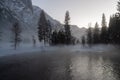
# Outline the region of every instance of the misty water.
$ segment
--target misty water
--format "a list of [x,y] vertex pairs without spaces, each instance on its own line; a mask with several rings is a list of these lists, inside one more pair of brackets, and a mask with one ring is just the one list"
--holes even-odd
[[70,49],[66,49],[62,48],[63,49],[58,49],[51,51],[45,51],[33,53],[25,54],[18,54],[20,55],[15,54],[10,56],[1,57],[0,60],[0,80],[120,80],[120,60],[119,51],[115,50],[105,51],[70,51]]

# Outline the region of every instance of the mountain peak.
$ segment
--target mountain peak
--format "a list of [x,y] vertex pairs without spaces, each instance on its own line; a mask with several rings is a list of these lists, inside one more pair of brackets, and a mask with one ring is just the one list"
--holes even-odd
[[[42,9],[36,6],[34,6],[32,5],[32,1],[30,0],[0,0],[0,11],[1,9],[0,18],[0,25],[1,25],[0,29],[2,29],[3,33],[4,35],[5,33],[4,41],[10,41],[10,35],[8,35],[8,33],[11,34],[10,28],[13,26],[14,22],[18,21],[19,24],[22,29],[22,34],[23,42],[28,42],[28,43],[32,41],[31,38],[32,36],[30,35],[34,35],[37,39],[37,33],[38,23],[40,16],[40,12],[41,14]],[[50,21],[51,25],[53,30],[59,30],[65,27],[62,26],[64,25],[62,24],[58,21],[54,19],[45,12],[46,19]],[[81,32],[77,32],[79,31],[79,29],[77,26],[73,28],[71,27],[73,35],[78,38],[79,36],[77,35]],[[6,37],[7,36],[9,37]]]

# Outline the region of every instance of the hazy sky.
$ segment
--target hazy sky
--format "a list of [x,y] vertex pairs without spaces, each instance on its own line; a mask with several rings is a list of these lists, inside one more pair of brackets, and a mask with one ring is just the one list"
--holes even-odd
[[55,19],[59,20],[62,24],[64,22],[64,18],[66,10],[69,10],[71,19],[71,24],[74,24],[79,26],[80,27],[86,27],[90,22],[94,25],[96,21],[101,25],[101,21],[102,13],[105,13],[107,20],[108,23],[110,15],[116,12],[117,10],[116,11],[117,5],[116,7],[117,3],[118,0],[32,0],[34,6],[35,5],[36,5],[45,10],[45,12],[46,12],[52,17]]

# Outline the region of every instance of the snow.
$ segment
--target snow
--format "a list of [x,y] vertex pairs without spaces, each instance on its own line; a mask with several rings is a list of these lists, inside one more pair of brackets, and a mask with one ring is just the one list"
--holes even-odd
[[[91,48],[90,48],[86,46],[84,47],[80,45],[70,46],[56,46],[52,47],[48,45],[44,46],[43,47],[43,43],[41,43],[39,44],[37,33],[38,21],[40,17],[40,14],[42,9],[36,6],[33,6],[31,0],[0,0],[0,8],[2,8],[2,13],[0,13],[2,16],[0,19],[0,25],[1,25],[0,29],[1,29],[4,36],[2,36],[2,41],[4,41],[4,43],[2,44],[0,44],[0,56],[3,56],[15,54],[29,53],[34,52],[49,51],[58,49],[63,50],[68,50],[72,52],[79,52],[94,51],[101,52],[109,50],[113,48],[111,45],[106,46],[104,45],[98,45]],[[13,25],[13,21],[14,23],[17,19],[20,23],[20,26],[22,30],[21,37],[23,42],[17,50],[14,50],[10,43],[11,39],[11,32],[10,30]],[[78,28],[77,26],[73,25],[71,27],[72,35],[79,39],[80,39],[80,37],[86,34],[86,29],[84,28]],[[49,16],[46,12],[45,14],[46,14],[47,21],[48,20],[50,21],[53,28],[53,30],[61,30],[59,29],[63,28],[63,24],[62,24],[58,21]],[[35,37],[37,43],[36,47],[33,47],[32,40],[32,36],[36,36]]]
[[[41,14],[42,9],[36,6],[32,5],[32,4],[31,0],[1,0],[0,3],[2,3],[3,5],[0,4],[0,9],[1,7],[4,12],[0,13],[1,16],[2,14],[2,17],[0,19],[0,25],[1,25],[0,29],[2,29],[2,30],[5,35],[6,36],[2,38],[4,42],[5,41],[8,41],[6,42],[10,41],[11,35],[11,30],[10,30],[14,23],[14,22],[19,21],[20,26],[22,30],[21,37],[22,35],[23,42],[29,42],[29,44],[32,40],[32,36],[33,34],[36,38],[36,40],[38,39],[36,35],[37,35],[38,21],[40,17],[40,12]],[[45,12],[47,20],[49,20],[51,22],[52,28],[53,30],[57,30],[57,31],[63,28],[63,24],[62,24],[58,21],[54,19]],[[86,33],[86,29],[81,29],[74,25],[73,26],[72,24],[71,29],[73,36],[77,37],[79,39],[82,35]],[[1,21],[2,20],[4,21]]]

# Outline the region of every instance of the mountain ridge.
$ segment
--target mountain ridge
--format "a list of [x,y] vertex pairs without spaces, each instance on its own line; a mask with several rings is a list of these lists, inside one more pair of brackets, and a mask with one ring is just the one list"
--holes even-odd
[[[37,37],[37,31],[38,23],[40,16],[40,14],[43,9],[42,9],[37,6],[32,5],[32,1],[30,0],[1,0],[0,3],[0,26],[1,24],[0,30],[2,30],[2,34],[6,35],[2,37],[3,41],[7,42],[10,41],[11,35],[9,34],[11,34],[10,30],[14,23],[17,21],[19,22],[22,29],[22,34],[23,42],[28,43],[32,41],[32,36],[35,35],[36,39],[37,40],[38,40]],[[55,30],[61,30],[59,29],[63,28],[63,24],[62,24],[58,21],[55,19],[54,19],[45,12],[47,20],[49,20],[52,25],[52,29]],[[72,30],[72,34],[76,35],[76,31],[73,30],[80,29],[76,26],[71,26]],[[80,36],[74,36],[76,37],[79,39]],[[77,35],[79,34],[80,35],[78,31],[77,34]],[[7,36],[9,37],[6,37]]]

